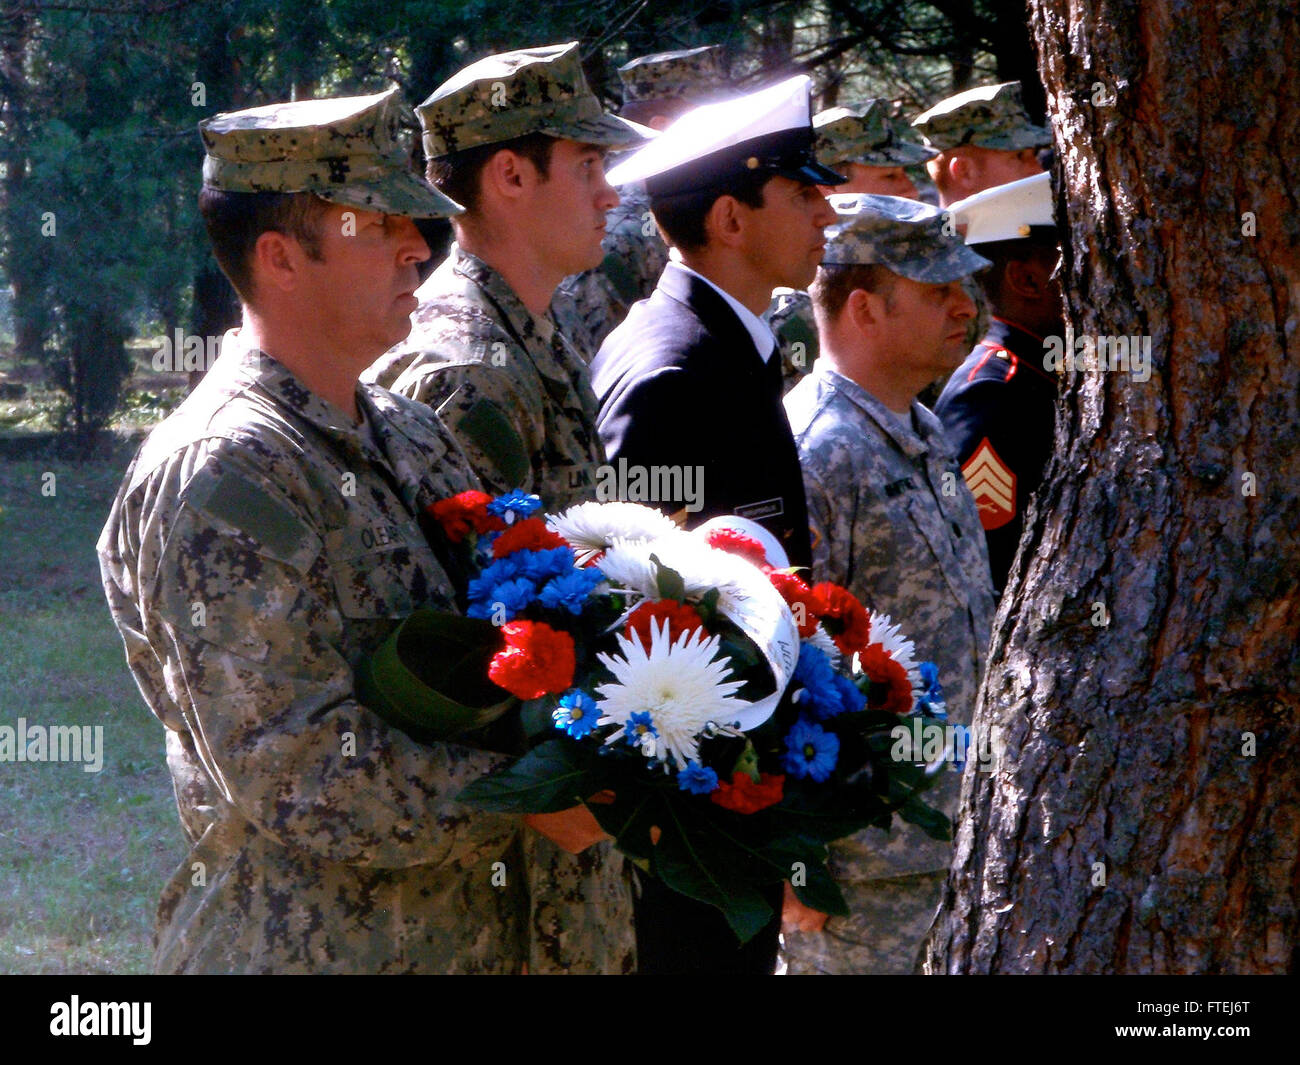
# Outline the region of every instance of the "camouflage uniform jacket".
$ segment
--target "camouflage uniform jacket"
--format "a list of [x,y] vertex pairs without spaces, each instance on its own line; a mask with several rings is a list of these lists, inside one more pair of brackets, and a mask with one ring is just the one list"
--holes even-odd
[[[986,657],[994,605],[987,552],[977,509],[936,417],[919,403],[912,403],[910,418],[895,415],[861,386],[820,363],[784,400],[799,450],[813,534],[813,572],[816,579],[840,583],[875,610],[888,614],[915,643],[917,659],[936,662],[951,721],[969,724]],[[946,868],[951,845],[934,841],[909,826],[892,830],[887,848],[880,830],[871,829],[833,846],[831,870],[839,880],[859,880]],[[954,814],[960,776],[950,771],[942,784],[928,792],[926,798]]]
[[[518,488],[538,494],[550,512],[595,497],[595,470],[605,457],[595,423],[596,403],[586,365],[548,318],[533,317],[496,270],[454,244],[448,257],[416,292],[420,300],[410,337],[369,368],[363,376],[430,405],[454,433],[487,491],[500,492]],[[602,843],[577,856],[569,855],[531,831],[524,837],[531,890],[530,972],[631,972],[635,966],[631,876],[620,854]]]
[[[418,744],[357,703],[353,670],[417,606],[454,610],[451,583],[416,521],[428,503],[476,484],[454,442],[425,408],[375,387],[357,390],[361,425],[302,386],[284,366],[256,351],[233,352],[229,349],[176,413],[153,432],[129,468],[97,547],[106,593],[140,691],[167,731],[167,756],[179,813],[192,850],[165,887],[158,909],[155,968],[164,972],[515,972],[526,958],[519,818],[472,811],[452,801],[461,788],[506,759],[456,744]],[[492,886],[495,862],[506,862],[507,887]]]
[[417,291],[420,302],[409,338],[372,365],[361,377],[431,405],[454,434],[486,489],[496,493],[519,489],[539,494],[549,512],[595,496],[595,468],[605,460],[596,426],[596,403],[585,362],[556,328],[551,317],[534,317],[495,270],[454,243],[449,255]]
[[620,204],[608,212],[606,235],[602,243],[604,258],[599,267],[565,279],[557,292],[554,304],[555,313],[561,327],[587,361],[591,361],[610,332],[622,323],[633,303],[646,298],[653,292],[668,260],[668,249],[659,234],[650,215],[648,198],[643,191],[623,190]]

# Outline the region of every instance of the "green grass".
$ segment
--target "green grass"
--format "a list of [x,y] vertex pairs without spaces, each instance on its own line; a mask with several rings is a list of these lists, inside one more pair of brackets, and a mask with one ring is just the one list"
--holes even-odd
[[[162,885],[186,853],[165,763],[163,728],[148,711],[130,675],[101,591],[94,545],[131,452],[124,447],[109,461],[77,464],[63,461],[0,461],[0,704],[0,725],[16,726],[19,716],[30,724],[103,725],[103,769],[89,774],[78,764],[0,762],[0,973],[133,973],[148,972],[154,911]],[[54,495],[41,495],[46,473],[54,473]]]

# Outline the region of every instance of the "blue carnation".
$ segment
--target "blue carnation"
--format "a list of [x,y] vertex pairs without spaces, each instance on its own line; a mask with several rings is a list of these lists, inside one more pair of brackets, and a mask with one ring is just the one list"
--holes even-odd
[[567,573],[552,579],[542,590],[538,598],[542,605],[551,609],[565,609],[575,615],[581,614],[594,588],[604,581],[604,575],[598,569],[572,569]]
[[570,547],[558,547],[542,550],[517,552],[508,557],[516,559],[520,574],[541,584],[553,577],[560,576],[575,568],[575,555]]
[[866,697],[850,679],[840,674],[833,674],[832,679],[833,684],[839,694],[842,713],[858,713],[866,707]]
[[496,497],[487,504],[487,510],[510,524],[517,518],[527,518],[541,508],[542,504],[538,496],[517,490],[513,490]]
[[712,769],[701,765],[693,761],[688,761],[686,768],[678,773],[678,786],[680,790],[695,794],[708,794],[716,790],[719,784],[717,773]]
[[586,692],[578,688],[572,688],[560,698],[558,708],[551,713],[555,726],[563,730],[573,739],[581,739],[590,733],[596,726],[599,714],[595,700]]
[[921,662],[918,668],[922,684],[922,693],[918,695],[914,712],[941,719],[946,720],[946,706],[942,687],[939,682],[937,666],[932,662]]
[[531,603],[536,597],[536,585],[523,577],[499,583],[480,600],[473,603],[466,612],[469,617],[494,620],[498,617],[503,617],[505,621],[511,620]]
[[797,700],[809,715],[817,720],[825,720],[846,710],[846,695],[837,684],[837,677],[826,654],[811,643],[805,642],[801,645],[799,658],[791,682],[792,688],[802,687],[803,691]]
[[799,720],[785,738],[786,752],[783,757],[783,766],[789,774],[799,778],[810,778],[817,782],[823,782],[829,778],[837,762],[840,744],[837,736],[808,721]]
[[523,575],[519,561],[513,555],[494,562],[483,569],[478,577],[470,581],[467,590],[467,595],[470,602],[490,600],[497,585]]

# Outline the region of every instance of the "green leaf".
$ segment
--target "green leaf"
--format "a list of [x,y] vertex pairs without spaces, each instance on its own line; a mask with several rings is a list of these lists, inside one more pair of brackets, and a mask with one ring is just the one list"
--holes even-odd
[[676,571],[664,565],[653,552],[650,556],[650,560],[656,567],[656,579],[660,598],[674,600],[680,603],[684,602],[686,593],[684,580]]
[[538,813],[557,812],[577,805],[600,788],[591,788],[587,767],[576,758],[575,742],[566,738],[544,742],[511,765],[474,781],[457,796],[457,800],[491,812]]
[[709,845],[711,841],[697,832],[688,832],[671,809],[658,845],[654,848],[653,870],[670,889],[719,908],[741,944],[747,942],[771,920],[773,912],[756,887],[745,879],[743,868],[725,858]]
[[952,826],[948,818],[942,813],[927,805],[913,794],[903,804],[897,812],[903,820],[922,828],[932,839],[947,841],[952,840]]
[[796,883],[793,887],[795,894],[803,904],[827,914],[846,917],[850,912],[840,889],[823,862],[808,863],[805,873],[807,881],[801,886]]

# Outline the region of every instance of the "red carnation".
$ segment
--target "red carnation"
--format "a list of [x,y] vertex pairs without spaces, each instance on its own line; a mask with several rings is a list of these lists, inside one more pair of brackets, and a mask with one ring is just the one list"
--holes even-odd
[[820,619],[827,612],[827,605],[822,596],[813,590],[801,579],[793,574],[783,571],[773,570],[768,573],[769,579],[790,607],[799,626],[800,638],[807,638],[813,635]]
[[873,643],[860,654],[859,661],[862,669],[871,682],[867,693],[868,705],[873,709],[882,709],[899,714],[909,714],[913,708],[913,696],[911,683],[906,670],[886,652],[880,643]]
[[735,530],[727,528],[715,528],[708,533],[707,541],[710,547],[737,555],[764,569],[769,567],[766,551],[760,542]]
[[491,680],[520,699],[534,699],[548,693],[563,693],[571,686],[576,665],[574,640],[569,633],[553,629],[544,623],[518,620],[501,626],[507,648],[493,656],[488,672]]
[[756,784],[745,771],[736,771],[730,784],[723,782],[709,795],[711,801],[727,809],[743,814],[751,814],[781,801],[783,795],[784,775],[762,773],[760,781]]
[[844,588],[829,582],[823,582],[816,585],[813,591],[822,597],[826,605],[823,619],[826,629],[842,653],[849,655],[865,649],[870,639],[870,614],[859,600]]
[[498,559],[518,550],[544,550],[569,546],[565,540],[548,529],[542,519],[535,517],[517,521],[495,539],[492,546],[493,557]]
[[629,639],[637,638],[647,652],[652,646],[652,622],[667,622],[669,640],[675,640],[679,634],[696,630],[703,626],[703,619],[694,607],[671,599],[642,603],[630,614],[623,635]]
[[486,508],[492,497],[486,493],[470,490],[429,505],[427,510],[441,525],[450,542],[460,543],[471,529],[480,534],[505,529],[505,524],[501,519],[489,513]]

